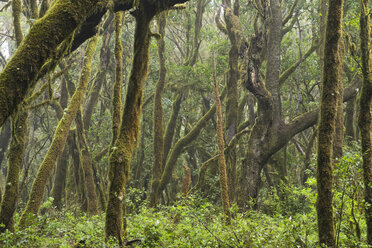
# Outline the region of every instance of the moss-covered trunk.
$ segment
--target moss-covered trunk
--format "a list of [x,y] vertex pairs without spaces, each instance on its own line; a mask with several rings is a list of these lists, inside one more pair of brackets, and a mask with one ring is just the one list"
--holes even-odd
[[340,78],[341,83],[339,83],[338,91],[337,108],[336,122],[334,139],[333,148],[333,156],[335,160],[341,159],[343,155],[344,132],[344,109],[343,104],[344,106],[343,99],[344,89],[342,81],[342,78]]
[[371,50],[370,41],[370,25],[369,0],[361,0],[360,30],[362,61],[362,69],[363,79],[360,100],[360,106],[358,124],[360,130],[362,145],[363,166],[364,174],[365,194],[365,212],[367,227],[367,242],[369,246],[372,246],[372,187],[370,186],[372,183],[372,137],[371,133],[372,127],[372,73],[370,48]]
[[109,46],[110,41],[113,28],[112,29],[113,25],[110,25],[107,31],[103,34],[102,39],[102,46],[100,52],[100,62],[97,74],[96,73],[95,78],[92,90],[84,107],[83,115],[83,119],[84,125],[85,130],[89,130],[91,122],[91,118],[94,110],[98,102],[100,92],[102,87],[105,83],[106,79],[107,68],[109,64],[111,54]]
[[72,122],[79,108],[87,87],[91,70],[91,65],[98,38],[96,35],[89,42],[86,51],[83,63],[83,69],[82,69],[78,87],[72,97],[69,104],[57,126],[52,142],[48,150],[46,155],[39,168],[35,179],[33,183],[26,207],[20,219],[20,226],[23,227],[27,225],[27,220],[30,215],[36,215],[40,208],[43,199],[45,188],[51,175],[58,157],[64,149],[65,144],[70,128]]
[[[269,145],[272,142],[274,129],[272,126],[273,120],[272,121],[273,104],[272,100],[266,90],[261,91],[267,95],[258,101],[258,110],[260,114],[256,119],[248,140],[248,145],[245,157],[242,163],[242,182],[240,198],[238,202],[243,209],[248,209],[252,207],[248,203],[252,200],[256,200],[257,198],[261,180],[261,171],[268,159],[272,155],[272,151]],[[256,82],[257,86],[261,82]],[[261,85],[262,89],[264,89],[264,85]]]
[[79,0],[75,1],[61,0],[57,0],[43,18],[38,19],[31,28],[29,32],[15,53],[6,65],[4,69],[0,74],[0,125],[2,125],[9,116],[16,111],[17,107],[25,97],[27,93],[35,84],[42,66],[52,57],[60,44],[71,35],[74,30],[84,21],[86,17],[96,9],[106,5],[105,1],[97,0]]
[[222,106],[219,94],[217,78],[216,73],[216,68],[215,61],[213,61],[213,75],[215,87],[216,106],[217,110],[216,109],[217,115],[217,132],[219,152],[219,157],[218,161],[219,163],[220,185],[222,205],[226,220],[227,225],[231,223],[230,203],[228,188],[228,181],[226,168],[225,151],[224,137],[223,132]]
[[123,60],[122,62],[123,49],[121,41],[122,28],[123,20],[123,12],[117,12],[114,17],[115,23],[115,61],[116,65],[115,72],[115,81],[113,94],[112,117],[113,132],[112,143],[113,146],[117,138],[119,133],[121,121],[122,96],[123,74],[122,72],[123,68]]
[[[224,17],[227,31],[231,45],[229,53],[229,67],[227,81],[226,114],[226,120],[225,124],[227,132],[227,143],[229,143],[232,138],[237,132],[239,112],[238,111],[238,101],[239,97],[238,90],[238,82],[240,75],[238,66],[239,62],[239,51],[241,44],[242,37],[240,21],[238,15],[238,7],[233,11],[229,8],[225,10]],[[237,179],[236,176],[236,158],[237,152],[235,148],[230,148],[226,157],[228,174],[230,199],[235,200]],[[239,6],[239,1],[235,0],[235,6]]]
[[317,171],[317,187],[318,191],[317,206],[317,212],[319,239],[320,243],[330,247],[335,247],[334,221],[332,201],[333,197],[332,193],[333,181],[333,145],[335,130],[339,89],[341,83],[341,54],[340,45],[342,33],[341,25],[342,23],[342,14],[343,0],[329,0],[324,50],[324,58],[323,77],[321,98],[320,117],[318,127]]
[[11,129],[10,120],[8,120],[2,127],[0,135],[0,165],[1,165],[3,161],[5,156],[5,152],[7,151],[9,143],[11,136]]
[[83,170],[82,177],[84,186],[85,198],[87,202],[87,212],[91,215],[97,214],[98,210],[98,203],[96,191],[96,185],[94,181],[93,172],[93,163],[90,152],[88,146],[85,134],[86,133],[83,125],[83,121],[80,109],[77,113],[75,121],[77,128],[77,136],[79,151],[80,162],[80,166]]
[[355,115],[355,108],[356,100],[354,97],[353,99],[347,102],[345,110],[345,137],[346,141],[351,141],[355,140],[356,136],[356,133],[354,125]]
[[[53,204],[56,208],[57,210],[61,210],[63,205],[62,198],[63,200],[65,185],[67,168],[68,164],[69,156],[68,149],[66,146],[65,148],[59,157],[57,161],[57,163],[54,181],[52,190]],[[68,139],[69,140],[70,136]]]
[[[14,221],[13,219],[19,194],[19,175],[24,156],[26,137],[27,129],[28,111],[22,108],[11,117],[11,139],[8,156],[8,168],[6,181],[4,194],[2,198],[0,209],[0,223],[5,225],[0,227],[0,231],[3,232],[7,229],[14,232]],[[14,30],[17,46],[19,46],[23,38],[23,35],[21,27],[21,16],[22,4],[21,0],[16,0],[12,2]]]
[[27,128],[27,119],[28,115],[27,111],[21,111],[11,118],[12,133],[12,137],[9,149],[8,158],[8,168],[6,182],[5,186],[5,190],[1,204],[0,211],[0,223],[5,224],[0,229],[1,233],[7,229],[13,232],[14,228],[14,222],[13,218],[16,208],[16,204],[18,200],[19,192],[19,175],[24,153]]
[[[66,182],[66,174],[68,165],[69,157],[69,150],[66,145],[64,149],[59,158],[58,157],[52,190],[53,204],[58,210],[61,210],[63,205],[62,199],[63,199]],[[62,79],[61,86],[61,95],[59,103],[53,102],[53,105],[56,111],[59,121],[63,116],[63,111],[59,110],[59,108],[64,109],[67,107],[68,101],[68,92],[67,88],[66,77]],[[70,145],[73,139],[71,132],[67,139],[67,145]]]
[[108,203],[106,211],[106,219],[105,230],[107,240],[111,237],[116,238],[120,245],[123,245],[123,237],[124,231],[122,221],[123,215],[122,210],[122,206],[125,195],[125,187],[129,174],[129,169],[132,157],[132,154],[138,139],[142,106],[142,98],[143,84],[147,76],[149,57],[150,31],[149,24],[153,16],[147,16],[143,9],[139,9],[135,12],[136,24],[134,42],[134,55],[131,73],[129,80],[127,92],[119,135],[113,146],[113,150],[110,156],[110,167],[109,178],[110,182]]
[[163,161],[162,165],[165,165],[169,152],[171,149],[176,128],[177,121],[177,117],[178,118],[183,96],[182,93],[178,93],[175,97],[174,101],[173,102],[171,115],[168,121],[164,136]]
[[248,140],[248,147],[243,161],[242,190],[239,201],[242,208],[245,209],[251,207],[247,204],[253,199],[254,201],[257,197],[261,179],[260,174],[269,157],[278,149],[274,148],[274,144],[281,138],[278,133],[281,122],[280,115],[281,110],[279,89],[280,83],[280,52],[282,22],[280,3],[278,0],[270,0],[270,6],[269,37],[267,47],[268,52],[267,57],[267,65],[265,86],[260,77],[260,72],[263,43],[263,34],[256,31],[256,35],[252,39],[248,53],[250,57],[248,63],[248,73],[245,81],[245,85],[249,91],[255,95],[258,105],[257,116]]
[[152,170],[152,179],[150,193],[149,198],[151,206],[155,206],[159,203],[158,192],[157,194],[160,179],[161,179],[163,168],[164,145],[163,128],[163,116],[162,95],[164,90],[166,73],[165,60],[164,54],[165,52],[165,32],[167,13],[163,12],[158,15],[157,22],[159,29],[158,31],[161,36],[158,42],[158,51],[160,67],[159,74],[159,78],[156,85],[154,100],[154,107],[153,111],[154,119],[154,129],[153,147],[154,155],[154,162]]

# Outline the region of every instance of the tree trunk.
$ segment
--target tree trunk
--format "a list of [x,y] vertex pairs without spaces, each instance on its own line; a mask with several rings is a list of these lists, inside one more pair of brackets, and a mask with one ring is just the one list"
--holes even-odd
[[362,145],[363,166],[365,191],[365,213],[367,228],[367,240],[368,246],[372,246],[372,187],[370,186],[372,183],[372,138],[371,134],[372,126],[372,76],[371,68],[370,41],[370,25],[369,0],[361,0],[360,31],[362,62],[362,69],[363,79],[360,100],[359,102],[360,106],[358,124],[360,130]]
[[[238,16],[233,13],[230,5],[229,8],[225,10],[224,17],[226,25],[226,29],[230,40],[231,45],[229,53],[229,67],[226,88],[227,86],[226,107],[226,119],[225,128],[227,132],[227,138],[226,140],[228,144],[233,136],[237,133],[238,121],[238,101],[239,97],[238,90],[238,83],[240,75],[238,66],[239,58],[239,50],[241,46],[242,36],[240,22]],[[231,148],[228,152],[226,159],[228,173],[229,187],[229,194],[231,200],[235,200],[235,196],[236,192],[235,188],[236,180],[236,158],[237,152],[236,148]],[[239,0],[235,0],[235,4],[239,4]]]
[[54,56],[58,46],[73,33],[76,28],[83,22],[88,15],[98,8],[97,3],[102,1],[94,0],[79,0],[75,1],[57,0],[44,17],[35,22],[15,53],[6,65],[4,69],[0,74],[0,127],[10,115],[15,112],[18,105],[22,102],[26,95],[35,85],[40,71],[47,60]]
[[51,175],[57,159],[61,152],[64,148],[71,124],[79,108],[88,84],[91,69],[91,65],[98,38],[97,36],[91,39],[87,47],[83,63],[83,67],[79,81],[79,84],[62,118],[59,122],[51,144],[43,161],[42,161],[31,189],[30,196],[25,209],[20,219],[19,225],[24,228],[28,223],[28,218],[32,215],[36,215],[40,208],[43,199],[45,188]]
[[[55,173],[53,186],[52,191],[52,195],[54,199],[53,204],[56,208],[56,209],[61,210],[63,205],[62,199],[63,199],[66,182],[66,173],[67,171],[69,158],[68,147],[65,146],[65,148],[59,157],[57,161],[56,171]],[[61,86],[61,96],[59,104],[60,106],[53,105],[57,111],[56,110],[59,121],[63,115],[63,111],[58,111],[58,107],[65,109],[68,103],[68,92],[67,88],[66,77],[62,79]],[[73,140],[73,136],[70,132],[67,141],[67,145],[70,145]]]
[[[66,174],[69,158],[68,147],[65,146],[65,148],[59,157],[57,161],[57,163],[54,181],[52,191],[52,196],[54,200],[53,203],[57,210],[61,210],[63,205],[62,198],[63,200],[65,186],[66,178]],[[69,136],[67,140],[71,139],[70,138]],[[68,140],[67,143],[71,143]]]
[[96,185],[94,181],[93,174],[93,162],[89,150],[85,134],[86,133],[83,125],[83,121],[80,109],[77,113],[75,121],[77,128],[77,138],[79,150],[79,155],[80,159],[79,159],[82,170],[83,168],[83,173],[84,191],[86,195],[87,207],[87,211],[89,215],[93,215],[97,214],[98,210],[98,203],[96,191]]
[[216,66],[214,56],[213,59],[213,75],[215,87],[216,106],[217,110],[216,109],[217,115],[217,132],[219,152],[219,161],[218,159],[219,165],[220,183],[221,197],[223,210],[225,215],[225,219],[227,224],[231,224],[230,202],[229,198],[228,185],[228,181],[226,168],[225,151],[224,137],[223,132],[223,127],[222,110],[221,101],[219,97],[219,93],[216,72]]
[[333,146],[333,158],[337,160],[342,158],[343,154],[343,150],[344,132],[344,113],[343,100],[342,102],[343,96],[343,91],[344,91],[342,83],[340,83],[339,86],[338,93],[337,106],[336,125],[335,130],[335,134]]
[[8,163],[8,169],[5,187],[4,195],[1,203],[0,214],[0,223],[4,224],[4,226],[0,228],[0,232],[3,232],[7,229],[14,232],[14,221],[13,219],[16,208],[16,204],[18,200],[19,192],[19,176],[21,165],[23,161],[27,128],[27,123],[28,113],[24,110],[20,110],[15,116],[11,118],[12,130],[12,136],[11,143],[9,148]]
[[112,121],[113,129],[112,146],[117,138],[119,133],[121,121],[121,116],[122,96],[123,74],[122,72],[123,68],[123,60],[122,62],[123,48],[121,42],[122,29],[123,19],[123,12],[117,12],[114,17],[115,23],[115,61],[116,65],[115,72],[115,81],[113,95],[113,102]]
[[7,151],[9,143],[11,136],[11,129],[10,120],[8,120],[3,126],[1,130],[0,137],[0,167],[4,159],[5,153]]
[[320,243],[330,247],[335,247],[334,219],[332,201],[333,197],[332,193],[333,183],[333,145],[337,113],[337,104],[339,96],[339,87],[341,83],[341,56],[340,45],[342,33],[341,29],[343,0],[329,0],[324,52],[324,57],[323,78],[321,98],[320,116],[318,128],[317,173],[317,187],[318,191],[317,206],[318,228]]
[[163,116],[162,95],[164,90],[166,73],[165,60],[165,40],[165,29],[166,25],[167,13],[164,12],[159,14],[157,20],[157,24],[159,27],[159,33],[161,36],[158,41],[158,51],[160,67],[159,74],[159,78],[156,85],[154,100],[153,118],[154,128],[153,149],[154,153],[154,162],[152,170],[152,179],[150,193],[149,198],[151,206],[155,207],[159,203],[158,192],[159,182],[161,178],[163,169],[164,144],[163,123]]
[[111,237],[116,238],[121,247],[123,244],[123,239],[124,231],[122,221],[123,216],[122,209],[123,200],[125,199],[125,186],[128,179],[133,151],[138,138],[139,133],[140,119],[142,107],[142,94],[143,84],[147,76],[149,57],[150,31],[149,26],[152,16],[147,15],[143,9],[149,6],[141,6],[135,14],[136,24],[134,42],[134,55],[132,69],[128,85],[127,93],[119,135],[114,144],[113,150],[110,156],[110,167],[109,180],[110,180],[108,205],[106,211],[106,218],[105,231],[107,240]]

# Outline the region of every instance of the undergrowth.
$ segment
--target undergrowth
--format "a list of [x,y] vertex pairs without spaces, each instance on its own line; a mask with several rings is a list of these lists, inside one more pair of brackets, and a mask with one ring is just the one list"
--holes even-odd
[[[181,199],[172,206],[160,206],[156,209],[150,208],[141,196],[145,193],[135,189],[129,189],[127,205],[130,212],[127,217],[127,240],[139,239],[141,241],[134,243],[133,247],[170,247],[179,248],[218,247],[222,248],[237,247],[304,247],[318,247],[317,225],[315,205],[316,201],[316,180],[311,173],[304,186],[294,186],[290,184],[282,184],[275,188],[261,190],[259,201],[255,206],[259,209],[240,212],[236,206],[232,206],[233,219],[231,225],[225,226],[220,203],[212,203],[204,198],[194,195]],[[104,233],[104,214],[89,217],[82,212],[69,210],[57,211],[51,205],[52,198],[43,205],[45,215],[37,216],[32,225],[22,230],[16,229],[14,233],[8,231],[0,235],[0,247],[117,247],[115,242],[105,242]],[[366,227],[363,215],[363,189],[361,163],[361,158],[354,152],[345,151],[345,156],[335,168],[335,186],[334,197],[335,227],[337,242],[337,247],[365,247]]]

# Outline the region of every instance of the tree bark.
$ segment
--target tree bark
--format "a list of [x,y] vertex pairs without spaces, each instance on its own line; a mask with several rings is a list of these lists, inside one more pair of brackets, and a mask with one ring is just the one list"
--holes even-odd
[[[61,210],[63,205],[62,199],[63,199],[65,185],[66,177],[66,173],[68,165],[69,155],[68,151],[68,147],[65,146],[65,148],[59,157],[57,161],[57,163],[54,181],[52,190],[53,204],[56,208],[57,210]],[[66,139],[69,140],[71,138],[69,137]],[[67,141],[67,144],[71,142]]]
[[0,165],[1,165],[4,159],[5,153],[7,151],[9,143],[11,136],[11,129],[10,120],[8,120],[3,126],[1,130],[0,137]]
[[231,224],[231,219],[230,204],[228,188],[228,181],[226,167],[225,152],[225,148],[223,130],[222,107],[221,101],[219,97],[218,82],[217,83],[216,68],[215,60],[213,57],[213,75],[215,87],[215,91],[217,114],[217,132],[219,152],[219,157],[218,161],[219,163],[220,185],[222,205],[225,217],[226,224]]
[[317,187],[318,191],[317,206],[317,214],[319,239],[320,243],[330,247],[335,247],[334,219],[332,202],[333,197],[332,193],[333,183],[333,146],[335,131],[337,108],[337,104],[339,96],[339,88],[341,83],[341,71],[342,67],[340,45],[342,37],[342,28],[341,30],[343,0],[329,0],[324,52],[324,58],[323,77],[321,97],[320,118],[318,128],[317,168]]
[[163,123],[163,116],[162,95],[164,90],[166,73],[165,60],[165,39],[165,29],[166,25],[167,13],[163,12],[158,15],[157,22],[159,29],[158,31],[161,36],[158,41],[158,51],[160,67],[159,72],[159,78],[156,85],[154,100],[153,118],[154,131],[153,145],[154,157],[154,162],[152,170],[152,179],[149,199],[150,201],[150,205],[154,207],[159,203],[158,192],[159,182],[161,178],[163,169],[164,144]]
[[34,87],[40,71],[47,60],[52,58],[60,44],[73,33],[76,28],[83,23],[86,17],[99,7],[98,3],[105,5],[105,3],[98,0],[81,0],[75,1],[57,0],[44,17],[35,22],[15,53],[6,65],[4,69],[0,74],[0,125],[2,125],[9,116],[16,111],[17,106],[23,101],[27,93]]
[[114,17],[115,23],[115,53],[114,51],[116,65],[115,72],[115,80],[113,96],[113,102],[112,109],[113,107],[112,116],[113,133],[112,142],[112,146],[117,138],[119,133],[121,121],[121,113],[122,99],[121,101],[122,95],[123,74],[122,69],[123,71],[123,60],[122,62],[123,49],[121,41],[122,30],[123,18],[123,12],[117,12]]
[[[229,67],[226,88],[227,86],[226,107],[226,125],[225,129],[227,132],[227,143],[229,143],[232,138],[237,132],[237,128],[239,124],[238,103],[239,96],[238,91],[238,83],[240,76],[238,65],[239,59],[239,50],[241,46],[242,37],[240,21],[238,16],[233,13],[229,6],[224,12],[224,16],[227,32],[231,45],[229,53]],[[228,153],[226,159],[228,173],[229,187],[229,193],[231,201],[235,200],[237,179],[236,170],[236,158],[237,152],[235,148],[231,148]],[[239,4],[239,0],[235,0],[235,4]]]
[[83,171],[83,175],[84,189],[86,197],[87,205],[87,211],[89,215],[94,215],[98,213],[98,203],[96,189],[96,185],[94,181],[93,172],[93,163],[90,151],[89,150],[85,134],[87,132],[84,128],[83,121],[80,110],[78,110],[75,121],[77,128],[77,138],[79,150],[79,156],[80,166]]
[[143,84],[147,76],[149,56],[150,32],[149,24],[155,13],[146,13],[145,10],[150,7],[145,4],[141,1],[139,7],[134,14],[136,19],[135,35],[134,40],[134,55],[132,68],[127,91],[127,95],[125,103],[119,135],[114,144],[113,150],[110,156],[110,169],[109,178],[110,182],[109,191],[109,198],[106,213],[106,218],[105,231],[107,241],[110,237],[115,238],[121,247],[123,244],[123,239],[124,231],[122,221],[123,214],[122,211],[122,205],[125,198],[125,187],[129,174],[129,169],[135,144],[137,143],[139,133],[140,119],[142,107],[142,94]]
[[358,125],[360,130],[362,146],[363,168],[364,174],[365,196],[365,213],[367,228],[367,242],[369,246],[372,246],[372,187],[370,186],[372,182],[372,138],[371,134],[372,126],[372,74],[371,70],[370,37],[370,25],[369,0],[361,0],[360,31],[362,62],[362,69],[363,79],[360,99],[359,104],[360,108],[359,112]]
[[16,208],[16,204],[18,200],[19,192],[19,179],[20,169],[23,161],[27,128],[27,122],[28,114],[26,110],[22,110],[11,118],[12,134],[11,143],[10,143],[8,159],[8,169],[5,187],[5,190],[1,204],[0,211],[0,223],[4,224],[4,226],[0,228],[0,232],[3,232],[7,229],[14,232],[14,219],[13,219]]

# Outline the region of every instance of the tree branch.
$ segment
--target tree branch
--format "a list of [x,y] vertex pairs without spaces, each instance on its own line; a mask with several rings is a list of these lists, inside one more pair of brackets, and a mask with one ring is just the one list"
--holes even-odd
[[[284,126],[282,130],[280,130],[281,135],[278,136],[283,137],[277,142],[284,143],[288,142],[294,135],[299,133],[316,124],[318,119],[319,111],[319,107],[313,110],[303,114],[299,116],[294,119],[289,123]],[[361,81],[359,77],[356,77],[350,86],[345,89],[344,94],[343,101],[346,102],[355,97],[358,93],[361,86]]]
[[291,7],[289,12],[287,16],[285,16],[282,22],[283,26],[286,25],[287,22],[292,18],[295,8],[297,5],[299,1],[300,0],[295,0],[295,1]]
[[304,55],[302,58],[301,58],[295,63],[288,68],[281,74],[279,78],[279,81],[280,87],[288,78],[297,68],[301,63],[305,60],[318,48],[319,44],[320,43],[314,43]]

